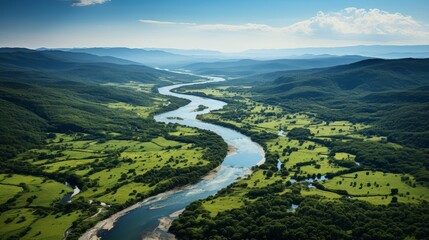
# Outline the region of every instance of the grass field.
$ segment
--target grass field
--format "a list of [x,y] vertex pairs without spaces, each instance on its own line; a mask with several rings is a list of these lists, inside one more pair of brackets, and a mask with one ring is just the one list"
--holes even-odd
[[[276,174],[269,178],[267,178],[263,170],[257,170],[251,175],[240,180],[234,185],[231,188],[232,192],[230,192],[225,196],[217,196],[213,198],[203,202],[203,207],[210,212],[210,216],[216,216],[220,212],[241,207],[243,206],[245,201],[250,201],[248,202],[256,201],[256,199],[250,199],[246,194],[251,190],[255,188],[263,188],[278,181],[280,181],[284,183],[291,178],[284,178],[278,174]],[[290,192],[287,188],[283,193]]]
[[10,185],[0,184],[0,193],[1,191],[0,198],[0,204],[6,203],[7,201],[8,200],[13,197],[17,194],[23,191],[23,188],[19,186],[14,185]]
[[312,196],[317,195],[315,196],[320,196],[328,200],[332,200],[337,199],[343,197],[340,195],[332,192],[324,191],[314,188],[310,188],[308,189],[302,190],[301,193],[302,196]]
[[65,230],[71,226],[73,222],[79,218],[79,212],[75,212],[65,215],[49,215],[36,221],[31,225],[31,229],[22,239],[46,240],[53,240],[62,239],[58,237],[65,235],[64,234]]
[[[308,113],[292,113],[283,111],[280,107],[259,103],[251,100],[249,96],[242,92],[235,92],[230,88],[221,86],[214,88],[193,89],[188,91],[181,89],[182,92],[196,92],[203,93],[210,97],[225,99],[235,102],[240,107],[235,107],[234,103],[223,109],[199,117],[203,120],[213,120],[234,125],[239,128],[246,128],[257,133],[267,132],[277,134],[279,130],[283,130],[283,134],[277,138],[266,142],[266,148],[269,153],[278,155],[283,167],[291,172],[289,177],[283,178],[276,174],[268,180],[262,170],[256,170],[249,179],[239,181],[238,184],[246,183],[247,187],[243,188],[237,187],[232,187],[232,191],[227,194],[215,197],[203,202],[203,206],[213,216],[222,211],[240,207],[244,205],[244,201],[249,201],[246,197],[246,193],[255,187],[264,187],[278,180],[287,181],[293,173],[302,176],[332,173],[348,169],[337,165],[342,161],[355,161],[356,155],[340,151],[330,158],[330,148],[309,140],[299,141],[287,137],[289,131],[295,128],[305,128],[310,130],[311,138],[327,140],[340,136],[356,140],[383,142],[397,148],[401,148],[401,145],[388,142],[386,137],[380,136],[367,137],[358,132],[371,126],[363,124],[344,121],[334,121],[328,122],[318,120],[314,114]],[[346,190],[353,199],[365,201],[375,204],[388,204],[392,201],[391,188],[398,188],[399,192],[396,196],[399,202],[417,203],[429,199],[429,189],[415,184],[414,180],[409,176],[409,180],[401,182],[402,175],[370,171],[368,176],[365,171],[357,173],[358,177],[354,178],[355,173],[343,175],[330,180],[324,181],[323,185],[328,189],[337,190]],[[301,196],[319,195],[328,200],[334,200],[343,197],[339,194],[314,188],[302,187]],[[284,148],[295,149],[294,151],[284,153]],[[298,167],[296,165],[313,161],[313,163]],[[237,111],[241,114],[231,114]],[[353,187],[354,181],[358,185]]]
[[7,211],[0,214],[0,221],[1,225],[0,230],[0,235],[1,239],[6,239],[11,236],[18,234],[23,231],[33,223],[37,220],[37,216],[33,215],[34,209],[28,208],[20,208],[18,209],[12,209]]
[[[204,166],[210,162],[202,157],[206,149],[193,144],[170,140],[163,137],[155,137],[148,141],[114,139],[101,141],[95,140],[87,140],[90,136],[86,134],[71,134],[55,133],[56,137],[47,141],[46,145],[36,149],[32,149],[17,156],[18,160],[27,162],[41,168],[47,173],[72,173],[78,175],[86,182],[91,182],[91,186],[84,189],[75,198],[83,197],[86,202],[93,200],[107,203],[109,205],[121,205],[130,200],[137,201],[143,196],[148,196],[162,181],[150,186],[146,184],[134,182],[134,178],[145,173],[150,170],[156,170],[167,166],[173,168],[185,168],[191,166]],[[0,174],[0,205],[15,197],[13,209],[2,213],[0,220],[5,221],[10,218],[10,223],[1,225],[0,236],[12,236],[25,233],[24,239],[61,239],[66,229],[71,226],[72,222],[81,219],[83,212],[75,211],[66,215],[60,214],[50,215],[43,217],[32,214],[36,208],[48,208],[62,199],[68,193],[74,191],[63,183],[39,177],[14,174],[12,175]],[[196,129],[185,127],[178,127],[169,132],[170,136],[199,136],[200,132]],[[119,136],[112,132],[112,137]]]
[[358,199],[378,204],[385,204],[390,203],[392,196],[392,189],[397,189],[399,194],[395,194],[399,202],[414,202],[414,203],[429,199],[429,189],[420,185],[416,184],[412,177],[407,175],[389,173],[366,171],[361,171],[355,173],[347,174],[339,176],[327,181],[323,185],[328,189],[337,190],[339,189],[346,190],[350,196],[355,197]]
[[[25,184],[25,185],[28,190],[24,191],[16,200],[15,207],[23,207],[28,206],[33,207],[37,206],[42,207],[49,207],[53,201],[58,201],[65,196],[67,192],[72,192],[71,188],[66,187],[65,185],[51,180],[44,179],[39,177],[27,176],[15,174],[10,177],[1,173],[0,178],[1,179],[0,184],[9,184],[17,187],[21,184]],[[30,203],[28,198],[35,198]]]
[[334,159],[337,160],[343,160],[352,161],[354,160],[356,156],[355,155],[343,152],[339,152],[335,153]]

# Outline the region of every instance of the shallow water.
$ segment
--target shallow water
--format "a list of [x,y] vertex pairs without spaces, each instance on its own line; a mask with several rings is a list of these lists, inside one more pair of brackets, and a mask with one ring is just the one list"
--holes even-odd
[[[196,115],[205,113],[222,108],[227,103],[217,100],[183,94],[174,93],[170,90],[187,85],[201,84],[206,82],[181,84],[159,88],[159,92],[164,95],[168,95],[187,99],[191,101],[188,105],[182,107],[176,110],[154,116],[156,121],[167,123],[176,123],[184,125],[212,131],[219,135],[229,144],[234,146],[238,150],[235,154],[227,156],[221,165],[221,167],[214,178],[207,180],[202,180],[196,184],[173,194],[162,195],[155,199],[144,203],[138,208],[119,218],[114,227],[109,231],[105,231],[100,234],[103,240],[130,239],[134,240],[143,238],[156,231],[161,234],[166,234],[156,230],[159,223],[159,219],[163,217],[168,217],[172,214],[184,208],[191,203],[197,200],[206,198],[214,194],[225,187],[236,181],[238,177],[244,176],[251,168],[263,159],[263,153],[260,147],[248,137],[238,132],[231,129],[216,125],[202,122],[196,119]],[[224,78],[209,77],[211,82],[216,81],[224,81]],[[209,108],[197,112],[195,111],[199,105],[203,105]]]

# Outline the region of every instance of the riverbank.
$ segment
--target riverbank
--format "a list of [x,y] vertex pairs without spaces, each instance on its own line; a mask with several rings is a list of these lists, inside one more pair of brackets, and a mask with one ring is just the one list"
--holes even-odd
[[[220,170],[221,168],[221,166],[219,166],[209,172],[206,176],[202,177],[203,180],[209,180],[213,179]],[[228,144],[228,149],[227,156],[230,156],[236,154],[238,150],[235,146]]]
[[119,218],[124,215],[130,211],[139,207],[141,203],[138,203],[131,206],[112,215],[108,218],[99,222],[93,227],[83,234],[79,239],[80,240],[97,240],[101,239],[101,238],[97,236],[98,232],[102,230],[109,230],[113,228],[114,224],[117,220]]
[[[191,187],[187,185],[150,197],[129,207],[122,210],[99,222],[93,227],[85,232],[78,240],[98,240],[102,239],[96,235],[102,230],[111,230],[114,226],[115,222],[121,217],[133,210],[150,201],[165,198],[172,194],[177,193]],[[172,214],[168,217],[161,218],[158,228],[163,231],[167,232],[169,227],[171,226],[172,220],[171,218],[176,218],[182,213],[184,209],[182,209]],[[206,175],[201,178],[204,180],[210,180],[214,178],[221,168],[221,166],[219,166],[212,170]],[[233,155],[237,153],[238,149],[232,145],[228,145],[228,156]],[[257,164],[259,166],[265,162],[265,153],[262,147],[259,145],[257,146],[263,157]],[[155,234],[146,239],[159,239],[160,235]],[[250,171],[246,174],[251,174],[252,172]]]
[[[150,201],[154,201],[168,197],[168,196],[190,188],[192,185],[188,185],[179,187],[157,195],[148,198],[143,201],[136,203],[131,206],[120,211],[110,216],[110,217],[99,222],[93,227],[85,232],[78,240],[100,240],[101,238],[97,236],[98,232],[105,230],[107,231],[112,229],[116,221],[121,217],[125,215],[131,211]],[[209,173],[201,178],[204,180],[209,180],[214,178],[219,170],[220,170],[221,166],[218,167],[209,172]],[[162,220],[161,224],[166,227],[160,227],[163,228],[167,227],[166,233],[171,224],[171,219],[169,218],[165,218],[160,220]],[[172,218],[177,218],[184,209],[176,212],[169,216]],[[238,150],[235,148],[231,148],[233,154]],[[156,236],[151,236],[150,240],[151,239],[157,239]],[[165,222],[169,219],[170,222]],[[228,154],[231,152],[229,150]]]
[[230,156],[236,154],[238,150],[236,147],[230,144],[228,144],[228,149],[227,156]]
[[266,161],[265,152],[262,146],[258,144],[257,143],[258,149],[263,158],[255,165],[258,166],[262,165]]

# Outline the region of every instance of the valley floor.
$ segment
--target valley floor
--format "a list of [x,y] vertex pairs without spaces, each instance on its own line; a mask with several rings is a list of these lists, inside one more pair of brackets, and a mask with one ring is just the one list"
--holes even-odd
[[[250,136],[264,147],[267,155],[266,163],[256,168],[252,175],[237,182],[212,197],[191,205],[178,220],[174,222],[171,231],[182,239],[220,239],[233,235],[232,239],[254,237],[241,222],[251,215],[248,211],[251,207],[269,204],[271,198],[291,201],[287,205],[289,214],[309,209],[301,202],[316,200],[323,203],[340,204],[350,200],[352,204],[361,202],[368,203],[378,209],[384,209],[384,206],[396,203],[413,205],[426,211],[429,198],[429,188],[416,180],[410,173],[372,167],[366,158],[361,156],[354,145],[359,144],[382,146],[399,155],[406,147],[387,141],[386,137],[365,135],[362,130],[369,129],[369,125],[344,121],[322,121],[316,115],[309,112],[290,113],[277,106],[252,100],[252,96],[225,86],[209,86],[187,90],[183,88],[178,91],[225,100],[229,103],[224,109],[199,116],[201,120],[233,128]],[[232,226],[244,228],[235,231],[231,229],[220,231],[219,226],[228,222],[225,218],[233,218],[242,216]],[[284,216],[285,212],[272,213],[267,209],[266,220],[276,218],[273,214]],[[282,237],[296,239],[287,234]],[[370,152],[375,155],[383,153]],[[282,230],[287,224],[283,223]],[[271,231],[266,229],[261,231]]]

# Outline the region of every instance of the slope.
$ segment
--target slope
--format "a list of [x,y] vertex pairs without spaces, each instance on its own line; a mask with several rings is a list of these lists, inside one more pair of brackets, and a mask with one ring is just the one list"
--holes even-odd
[[[60,52],[53,52],[47,53],[23,49],[1,49],[0,54],[0,131],[2,135],[0,142],[0,149],[3,153],[1,159],[7,159],[24,150],[40,144],[45,137],[45,131],[52,131],[60,132],[75,131],[94,134],[101,134],[106,131],[111,131],[125,134],[135,128],[144,128],[153,124],[153,120],[147,120],[144,124],[133,115],[120,109],[113,109],[108,107],[109,103],[121,102],[132,105],[147,106],[153,106],[155,93],[146,93],[109,86],[99,85],[114,82],[125,83],[131,81],[147,83],[152,87],[169,84],[173,82],[190,81],[196,78],[162,71],[139,65],[120,65],[109,63],[86,63],[78,62],[77,54],[71,53],[71,59],[66,58],[70,53]],[[88,61],[86,55],[78,55],[85,58],[78,61]],[[97,56],[90,56],[92,60]]]
[[289,70],[293,70],[315,68],[328,67],[343,64],[353,63],[368,58],[360,56],[341,56],[317,57],[304,59],[288,59],[266,60],[253,60],[249,59],[237,60],[232,60],[216,62],[198,63],[188,65],[183,67],[184,68],[200,74],[213,74],[231,76],[231,77],[238,76],[247,76],[271,72]]
[[264,101],[277,104],[294,111],[310,111],[318,114],[326,120],[341,119],[357,122],[365,122],[374,124],[378,133],[387,135],[392,141],[410,145],[425,147],[429,147],[429,100],[429,94],[427,86],[429,86],[429,59],[405,59],[391,60],[371,59],[352,64],[323,69],[303,71],[295,71],[263,75],[250,79],[236,80],[235,85],[246,83],[254,86],[250,91]]

